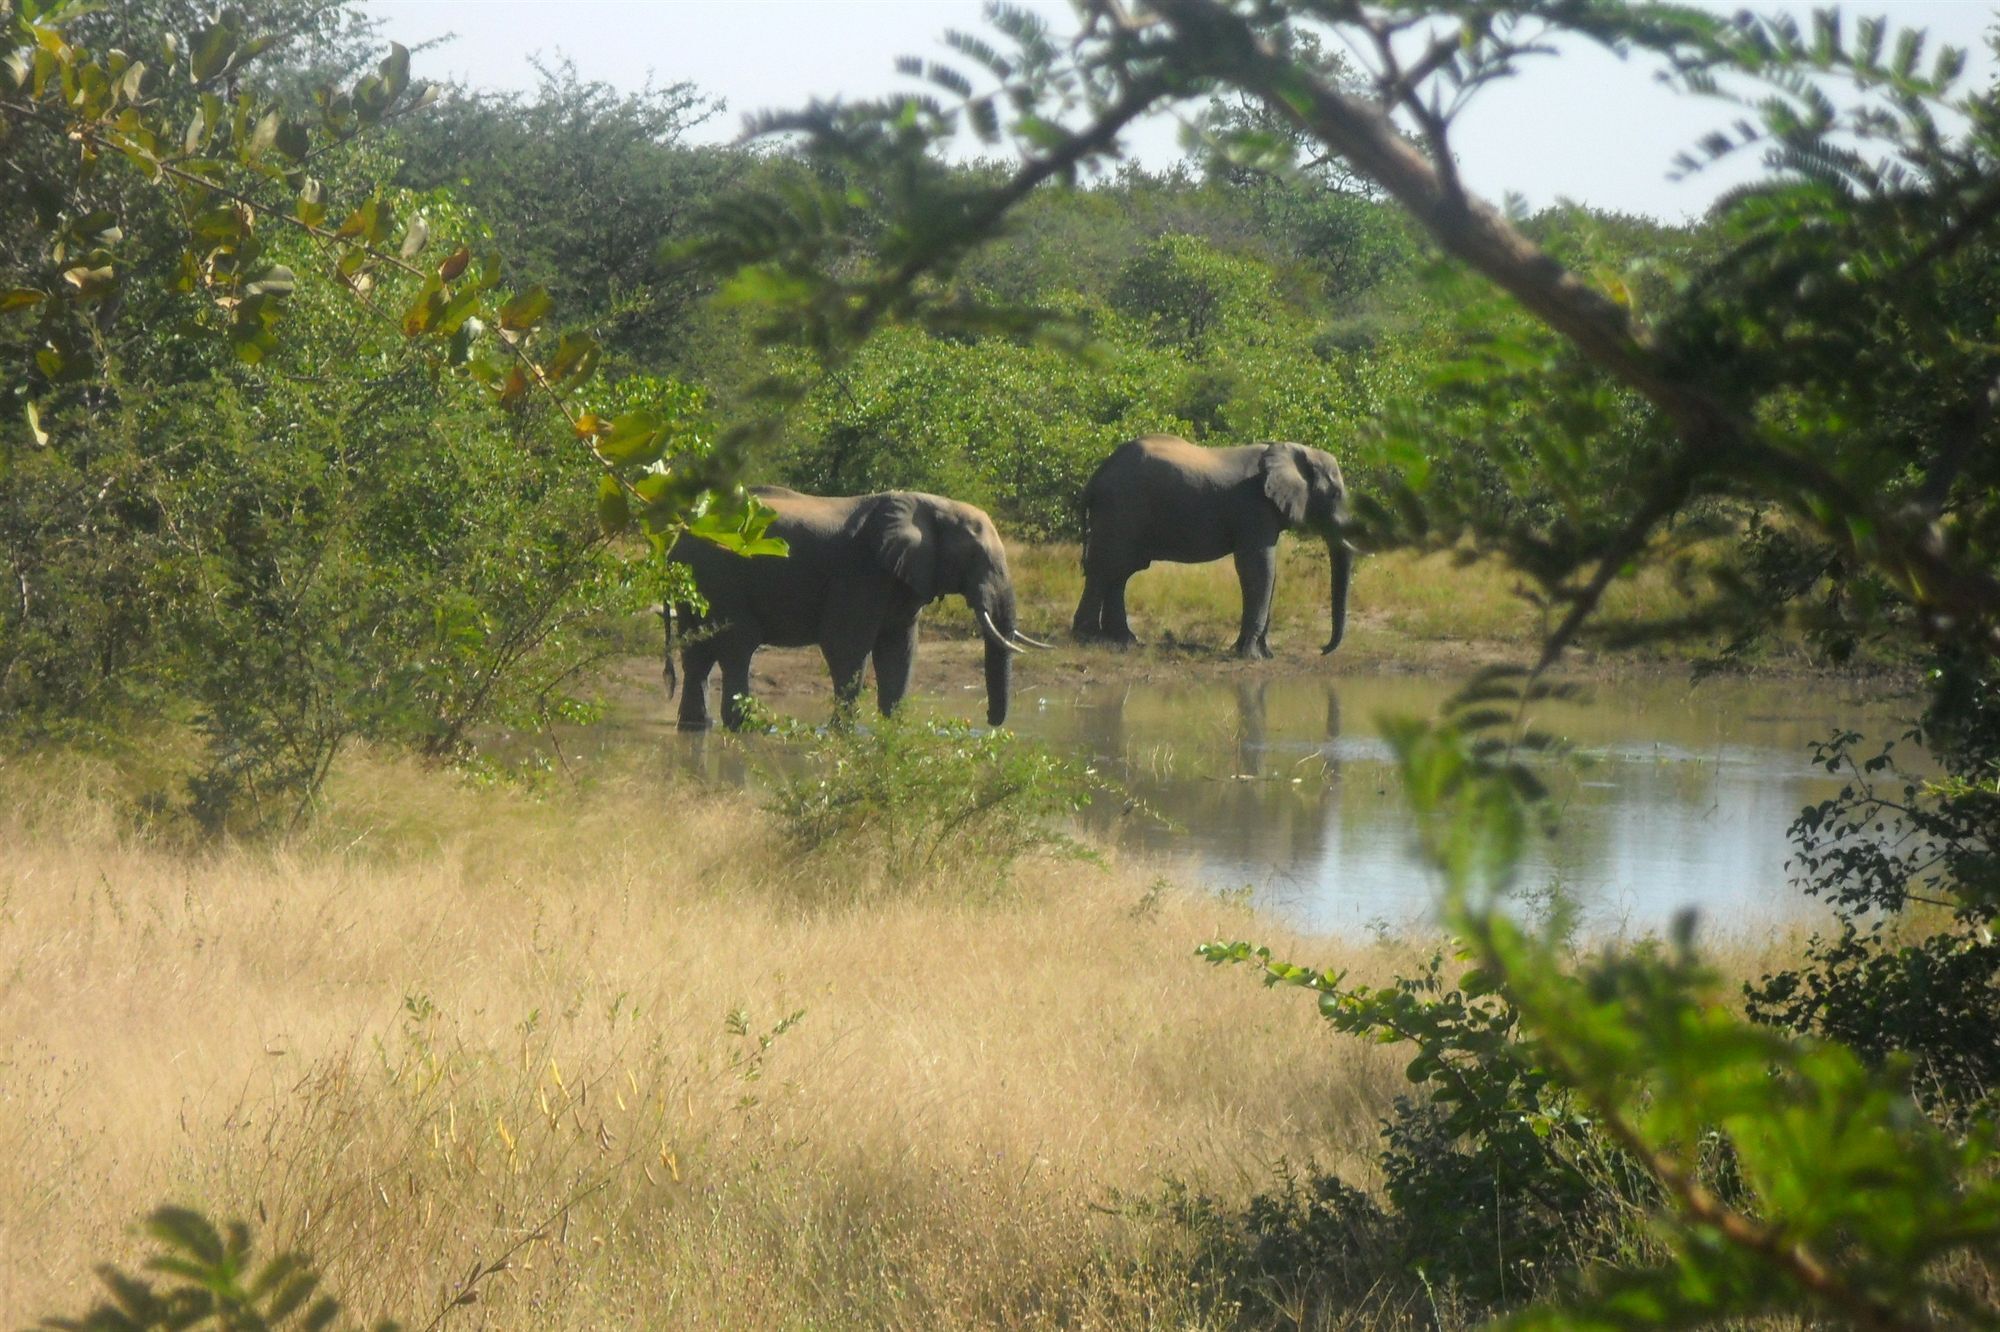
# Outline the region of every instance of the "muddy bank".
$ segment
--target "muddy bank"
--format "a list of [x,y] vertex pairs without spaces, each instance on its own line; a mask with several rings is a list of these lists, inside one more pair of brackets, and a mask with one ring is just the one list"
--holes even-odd
[[[1016,665],[1015,690],[1022,698],[1037,688],[1067,688],[1116,682],[1151,684],[1186,682],[1244,683],[1311,678],[1337,681],[1346,677],[1388,674],[1461,677],[1491,665],[1532,665],[1538,645],[1518,642],[1411,638],[1357,615],[1342,647],[1323,656],[1314,641],[1274,642],[1274,660],[1244,661],[1229,651],[1226,637],[1211,643],[1182,641],[1172,635],[1129,649],[1071,643],[1063,627],[1027,622],[1025,631],[1056,646],[1026,654]],[[949,611],[924,625],[912,690],[916,695],[941,695],[979,686],[982,648]],[[1882,668],[1834,669],[1802,655],[1771,657],[1725,673],[1725,678],[1817,680],[1862,687],[1889,697],[1913,692],[1919,682],[1915,670]],[[1567,651],[1556,675],[1588,681],[1691,679],[1696,664],[1693,657],[1609,652],[1580,648]],[[822,656],[813,648],[764,648],[753,661],[752,692],[760,697],[826,695],[830,706],[830,684]],[[636,703],[648,694],[667,707],[658,657],[619,660],[609,672],[608,686],[621,698]]]

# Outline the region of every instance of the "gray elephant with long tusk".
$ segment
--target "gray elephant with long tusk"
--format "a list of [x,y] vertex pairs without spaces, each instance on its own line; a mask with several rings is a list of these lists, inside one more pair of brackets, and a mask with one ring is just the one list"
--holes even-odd
[[1000,726],[1008,713],[1012,658],[1027,646],[1047,646],[1020,633],[1004,547],[993,521],[979,508],[934,495],[902,491],[855,497],[815,497],[779,487],[756,487],[751,492],[777,513],[767,532],[788,544],[786,556],[740,556],[691,535],[677,541],[671,557],[688,565],[709,609],[669,611],[666,665],[669,695],[674,691],[673,657],[677,635],[685,677],[678,718],[683,730],[709,726],[705,683],[713,666],[722,664],[723,723],[732,730],[742,726],[752,657],[760,646],[818,646],[827,662],[840,708],[850,707],[859,694],[864,665],[873,657],[879,706],[886,715],[902,700],[911,682],[921,607],[942,596],[961,595],[972,610],[983,640],[988,723]]
[[1157,560],[1198,564],[1233,554],[1242,594],[1241,624],[1234,650],[1240,657],[1271,657],[1268,634],[1279,534],[1288,529],[1304,529],[1326,540],[1331,562],[1331,634],[1321,653],[1331,653],[1342,640],[1355,550],[1343,533],[1350,520],[1347,491],[1337,461],[1322,450],[1287,442],[1216,448],[1201,447],[1174,436],[1145,436],[1122,445],[1100,465],[1084,489],[1084,587],[1071,629],[1076,637],[1129,644],[1135,641],[1126,617],[1125,592],[1128,580]]

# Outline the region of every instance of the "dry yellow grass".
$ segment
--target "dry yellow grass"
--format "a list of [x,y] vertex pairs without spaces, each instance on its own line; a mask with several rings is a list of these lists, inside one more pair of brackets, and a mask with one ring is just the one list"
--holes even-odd
[[1266,994],[1248,974],[1199,964],[1190,946],[1217,933],[1262,937],[1302,958],[1384,976],[1407,957],[1294,937],[1235,906],[1193,894],[1148,898],[1146,869],[1027,863],[1001,901],[941,883],[835,910],[802,908],[806,873],[782,861],[765,817],[747,799],[633,777],[536,800],[375,759],[350,762],[314,828],[278,849],[175,850],[130,829],[99,772],[69,759],[0,763],[0,1310],[10,1324],[83,1309],[95,1295],[91,1264],[141,1255],[131,1222],[164,1199],[252,1220],[271,1244],[307,1249],[354,1313],[427,1321],[473,1264],[522,1246],[481,1291],[485,1317],[504,1327],[1198,1326],[1203,1306],[1172,1261],[1176,1230],[1117,1203],[1181,1178],[1228,1200],[1258,1189],[1272,1160],[1313,1158],[1367,1184],[1377,1117],[1401,1085],[1394,1055],[1330,1036],[1301,996]]

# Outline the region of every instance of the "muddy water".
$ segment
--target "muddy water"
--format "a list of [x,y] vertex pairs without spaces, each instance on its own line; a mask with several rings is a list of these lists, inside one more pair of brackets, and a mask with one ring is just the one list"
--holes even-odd
[[[1396,675],[1085,686],[1018,693],[1012,722],[1018,731],[1088,760],[1123,785],[1151,817],[1120,800],[1100,800],[1084,817],[1096,840],[1146,851],[1218,890],[1244,889],[1305,927],[1345,932],[1377,925],[1400,928],[1428,917],[1434,886],[1414,853],[1411,815],[1378,723],[1385,715],[1432,715],[1456,681]],[[1869,697],[1839,683],[1666,680],[1601,684],[1588,704],[1545,704],[1534,713],[1537,724],[1572,741],[1579,764],[1551,774],[1561,813],[1559,835],[1536,851],[1521,877],[1526,890],[1566,893],[1592,932],[1660,930],[1682,909],[1696,908],[1709,929],[1755,930],[1820,912],[1788,884],[1786,827],[1803,805],[1835,793],[1839,783],[1811,765],[1808,745],[1840,724],[1887,737],[1913,705]],[[674,735],[661,730],[682,761],[724,780],[751,780],[769,764],[731,739]],[[972,719],[981,706],[977,690],[924,701],[929,708]],[[824,715],[826,699],[817,696],[768,700],[780,710],[808,719]]]

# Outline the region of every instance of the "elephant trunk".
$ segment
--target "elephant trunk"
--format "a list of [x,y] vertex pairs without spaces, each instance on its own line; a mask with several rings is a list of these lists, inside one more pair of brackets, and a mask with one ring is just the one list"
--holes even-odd
[[1330,653],[1338,647],[1344,636],[1348,595],[1355,553],[1354,547],[1336,533],[1328,538],[1330,565],[1331,630],[1329,639],[1322,649],[1322,654]]
[[1003,588],[990,608],[973,603],[984,641],[984,670],[988,701],[987,719],[990,726],[1002,726],[1008,715],[1013,657],[1022,650],[1010,641],[1016,630],[1015,607],[1011,588]]

